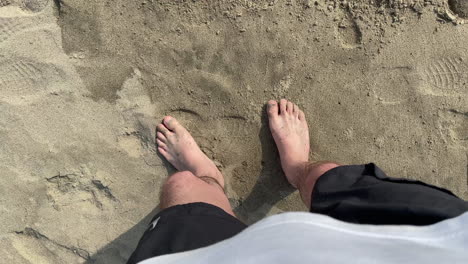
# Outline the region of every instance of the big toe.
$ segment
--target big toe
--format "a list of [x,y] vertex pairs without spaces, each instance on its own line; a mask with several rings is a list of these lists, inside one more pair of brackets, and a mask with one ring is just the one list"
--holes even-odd
[[270,118],[278,116],[278,105],[277,101],[273,100],[269,100],[267,104],[267,111],[268,115]]
[[179,130],[183,129],[182,125],[173,117],[169,116],[165,116],[163,120],[164,125],[170,130],[176,132],[181,131]]

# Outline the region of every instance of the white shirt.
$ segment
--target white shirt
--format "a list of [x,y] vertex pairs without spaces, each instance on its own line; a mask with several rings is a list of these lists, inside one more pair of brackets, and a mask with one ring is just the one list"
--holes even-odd
[[443,221],[433,225],[419,227],[415,226],[367,225],[349,224],[320,214],[294,212],[281,214],[269,217],[249,227],[237,235],[233,237],[210,246],[190,251],[156,257],[140,262],[142,264],[176,263],[181,264],[198,264],[269,263],[364,263],[448,263],[452,264],[459,263],[468,264],[468,212],[458,217]]

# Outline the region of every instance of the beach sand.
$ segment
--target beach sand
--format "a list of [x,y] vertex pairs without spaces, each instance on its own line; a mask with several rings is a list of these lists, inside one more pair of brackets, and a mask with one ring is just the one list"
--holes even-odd
[[468,199],[468,27],[463,18],[468,14],[466,1],[341,1],[275,0],[261,1],[53,0],[0,0],[0,221],[0,249],[4,263],[124,263],[158,208],[160,187],[173,170],[156,152],[154,136],[155,125],[166,115],[174,116],[191,131],[203,151],[216,162],[226,179],[228,195],[235,211],[244,222],[251,224],[268,215],[286,211],[307,211],[297,193],[287,183],[281,170],[277,151],[267,125],[265,103],[270,99],[287,98],[298,104],[305,112],[311,130],[312,160],[334,160],[345,164],[376,163],[391,176],[409,178],[448,188],[463,199]]

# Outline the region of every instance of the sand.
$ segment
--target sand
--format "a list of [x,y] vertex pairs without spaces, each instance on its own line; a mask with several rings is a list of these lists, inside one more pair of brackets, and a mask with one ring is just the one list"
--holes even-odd
[[345,1],[166,1],[34,0],[0,0],[0,221],[0,251],[5,263],[124,263],[132,251],[151,217],[158,209],[160,186],[173,169],[157,155],[154,143],[154,128],[164,115],[173,115],[189,128],[205,153],[214,160],[226,177],[228,196],[239,217],[247,223],[253,223],[265,216],[285,211],[307,210],[301,203],[298,194],[286,182],[282,174],[276,149],[267,126],[264,105],[268,99],[288,98],[304,108],[311,130],[311,141],[314,159],[335,160],[346,164],[375,162],[391,176],[421,180],[450,189],[463,199],[468,199],[468,26],[464,19],[468,13],[466,1]]

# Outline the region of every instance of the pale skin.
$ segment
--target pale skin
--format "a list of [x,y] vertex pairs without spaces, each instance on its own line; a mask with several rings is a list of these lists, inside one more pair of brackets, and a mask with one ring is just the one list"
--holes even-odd
[[[224,177],[217,167],[200,149],[191,135],[174,117],[166,116],[161,123],[157,125],[157,133],[156,140],[159,152],[179,171],[169,177],[162,189],[161,202],[161,210],[175,205],[197,202],[202,202],[218,206],[231,215],[235,216],[224,191]],[[291,185],[299,190],[303,202],[310,208],[311,202],[311,196],[315,183],[319,177],[329,170],[341,165],[331,162],[319,162],[313,163],[309,162],[310,147],[308,126],[303,111],[295,104],[282,98],[280,101],[270,100],[267,105],[267,109],[270,129],[278,149],[282,167],[287,179]]]

